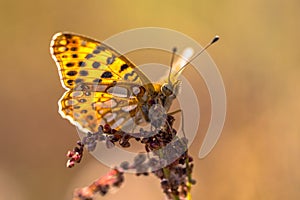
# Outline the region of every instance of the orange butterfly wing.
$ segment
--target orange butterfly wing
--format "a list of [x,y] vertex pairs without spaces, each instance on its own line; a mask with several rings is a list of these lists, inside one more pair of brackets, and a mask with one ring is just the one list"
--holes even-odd
[[108,46],[91,38],[71,33],[59,33],[53,36],[50,49],[51,54],[57,65],[62,85],[67,90],[59,101],[59,113],[65,118],[85,132],[89,131],[95,132],[100,124],[109,124],[114,128],[119,129],[131,119],[135,118],[134,121],[141,117],[139,100],[136,95],[141,95],[141,89],[144,88],[147,94],[151,96],[155,91],[154,87],[146,76],[133,64],[126,58]]

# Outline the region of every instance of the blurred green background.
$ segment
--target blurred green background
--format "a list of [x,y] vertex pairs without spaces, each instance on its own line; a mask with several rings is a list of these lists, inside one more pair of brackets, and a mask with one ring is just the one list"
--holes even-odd
[[[196,159],[207,123],[201,124],[202,130],[192,145],[191,153],[195,158],[195,176],[197,182],[192,191],[193,199],[220,200],[218,199],[245,200],[261,199],[266,200],[286,199],[293,200],[300,199],[300,173],[299,169],[300,159],[300,138],[299,113],[300,109],[299,78],[299,42],[297,38],[300,34],[299,17],[300,2],[296,0],[281,1],[277,0],[230,1],[183,1],[159,0],[143,1],[132,0],[126,1],[74,0],[32,1],[0,0],[1,44],[0,52],[1,58],[1,124],[0,199],[35,200],[71,199],[73,188],[85,186],[109,170],[92,157],[86,153],[83,163],[72,169],[65,168],[66,159],[65,154],[67,150],[72,148],[78,138],[74,127],[57,114],[57,101],[63,93],[56,67],[49,53],[49,46],[52,35],[60,31],[70,31],[94,37],[103,40],[116,33],[130,29],[147,26],[156,26],[174,29],[190,36],[204,46],[217,32],[221,37],[220,42],[208,50],[216,63],[223,77],[227,92],[228,104],[227,120],[221,137],[213,151],[209,156],[202,160]],[[124,199],[164,199],[158,181],[153,177],[137,177],[127,174],[124,187],[114,194],[110,194],[103,199],[119,200]],[[210,113],[205,108],[203,116]]]

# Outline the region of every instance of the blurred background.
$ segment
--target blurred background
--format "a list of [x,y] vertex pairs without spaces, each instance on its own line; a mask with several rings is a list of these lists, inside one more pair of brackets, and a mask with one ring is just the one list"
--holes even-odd
[[[173,29],[184,33],[204,46],[216,33],[222,37],[219,43],[207,50],[217,65],[224,80],[227,93],[228,107],[226,123],[221,137],[213,151],[203,161],[196,158],[206,130],[209,118],[209,100],[206,90],[199,94],[205,97],[201,106],[201,115],[204,121],[200,123],[200,131],[191,148],[191,153],[195,159],[195,177],[197,182],[192,191],[193,199],[220,200],[218,199],[243,200],[261,199],[266,200],[286,199],[293,200],[300,199],[300,170],[300,135],[299,114],[300,108],[299,77],[299,42],[296,38],[300,35],[299,16],[300,1],[295,0],[281,1],[277,0],[227,1],[176,1],[166,0],[136,1],[67,0],[37,1],[10,1],[0,0],[1,42],[1,100],[0,191],[0,199],[35,200],[71,199],[73,188],[83,187],[107,172],[108,168],[86,153],[82,163],[71,170],[65,167],[66,159],[65,154],[68,149],[72,149],[78,138],[75,128],[66,120],[62,119],[58,113],[57,101],[63,93],[56,66],[49,53],[49,46],[52,35],[60,31],[69,31],[86,35],[103,40],[122,31],[145,26],[155,26]],[[124,186],[114,194],[110,194],[103,198],[115,200],[128,199],[164,199],[158,179],[151,177],[138,177],[128,174]],[[170,58],[170,54],[165,54],[163,59],[167,64]],[[144,56],[135,58],[150,60]]]

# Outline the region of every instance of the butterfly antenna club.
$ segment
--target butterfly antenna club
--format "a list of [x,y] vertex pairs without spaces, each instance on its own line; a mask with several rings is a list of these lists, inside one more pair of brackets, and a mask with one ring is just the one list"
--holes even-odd
[[193,57],[183,66],[182,67],[176,74],[176,75],[180,73],[181,73],[182,70],[189,64],[199,56],[208,48],[213,44],[218,41],[220,37],[217,35],[211,40],[211,42],[207,44],[204,48]]

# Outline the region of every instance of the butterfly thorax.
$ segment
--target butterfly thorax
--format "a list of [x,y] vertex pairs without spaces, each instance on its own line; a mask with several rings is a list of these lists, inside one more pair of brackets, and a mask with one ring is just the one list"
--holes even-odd
[[176,98],[176,95],[172,93],[167,93],[163,92],[163,89],[164,85],[155,83],[157,84],[150,83],[152,88],[154,89],[151,94],[146,92],[148,91],[144,88],[146,88],[149,86],[147,85],[140,87],[140,92],[137,94],[138,102],[140,102],[139,107],[140,112],[141,110],[141,116],[135,115],[137,116],[133,116],[138,120],[142,117],[145,122],[150,123],[155,127],[157,128],[162,125],[166,118],[168,110],[169,110],[173,100]]

